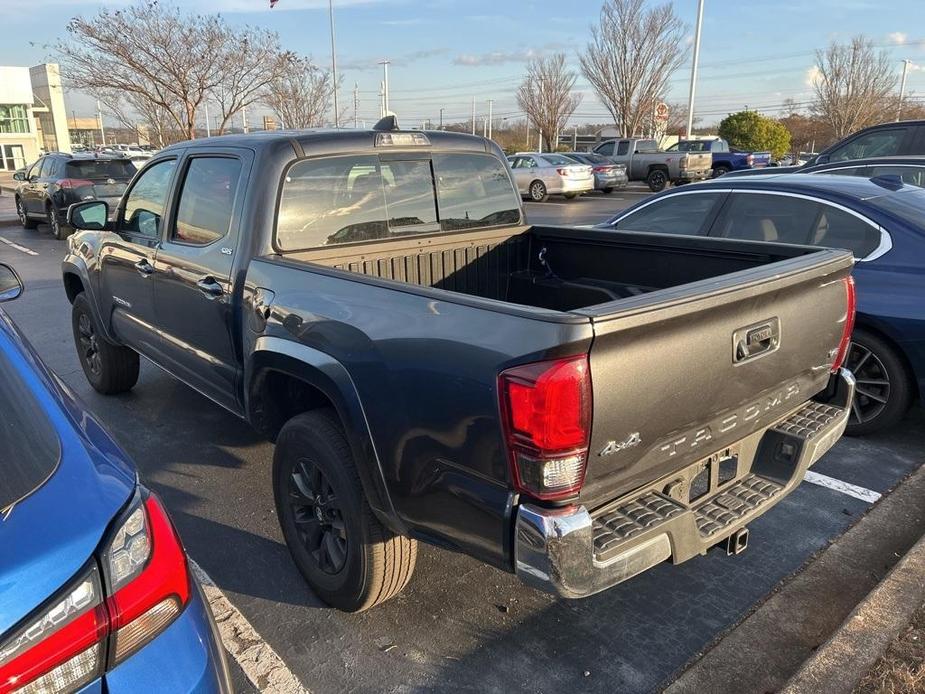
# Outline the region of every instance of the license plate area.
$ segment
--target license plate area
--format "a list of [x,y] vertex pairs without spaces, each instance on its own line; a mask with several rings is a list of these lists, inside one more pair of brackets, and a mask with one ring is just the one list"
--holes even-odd
[[687,505],[692,505],[704,498],[714,495],[731,484],[740,476],[739,465],[739,446],[732,446],[717,452],[688,467],[665,485],[662,491],[666,496]]

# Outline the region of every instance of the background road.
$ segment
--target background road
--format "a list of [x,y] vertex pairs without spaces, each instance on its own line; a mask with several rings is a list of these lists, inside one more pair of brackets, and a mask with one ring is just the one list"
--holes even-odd
[[[242,422],[143,360],[139,383],[130,394],[104,398],[90,389],[78,364],[71,337],[70,308],[62,288],[59,265],[65,245],[52,239],[43,225],[37,233],[16,227],[0,228],[0,237],[35,252],[36,256],[0,242],[0,260],[15,265],[26,283],[26,294],[4,306],[51,368],[96,412],[137,463],[143,481],[162,496],[190,553],[304,685],[316,692],[428,691],[447,690],[478,692],[527,688],[536,691],[650,691],[665,683],[766,596],[784,578],[858,519],[876,498],[921,464],[925,440],[925,419],[919,409],[897,430],[886,436],[841,441],[812,471],[868,489],[872,494],[853,495],[807,482],[752,526],[749,551],[730,559],[717,550],[677,567],[665,564],[609,591],[581,601],[565,602],[525,588],[513,577],[460,555],[422,546],[415,576],[403,595],[362,615],[346,615],[324,607],[309,591],[292,564],[278,528],[271,491],[270,466],[273,448]],[[600,196],[528,206],[529,220],[535,223],[592,224],[640,198],[640,194],[615,194],[606,200]],[[239,691],[250,688],[240,670],[235,669]]]

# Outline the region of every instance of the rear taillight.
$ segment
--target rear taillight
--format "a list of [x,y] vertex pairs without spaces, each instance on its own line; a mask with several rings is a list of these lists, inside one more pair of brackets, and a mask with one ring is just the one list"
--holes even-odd
[[59,186],[64,189],[74,189],[87,186],[93,186],[93,181],[82,179],[64,178],[59,180]]
[[108,622],[98,570],[94,564],[39,612],[33,615],[0,646],[0,692],[49,692],[74,691],[96,678],[102,673],[104,651]]
[[595,166],[592,170],[596,173],[602,173],[611,171],[614,168],[610,166]]
[[561,167],[560,167],[556,169],[557,173],[561,176],[566,176],[570,173],[568,169]]
[[514,486],[517,491],[540,500],[563,500],[576,495],[581,489],[585,474],[590,434],[592,401],[590,375],[587,355],[534,363],[508,369],[499,375],[499,397]]
[[96,561],[73,583],[46,606],[33,615],[0,646],[0,692],[56,693],[77,690],[129,656],[164,630],[182,610],[189,599],[190,584],[184,551],[163,508],[153,495],[144,500],[137,496],[128,513],[117,525],[116,531],[105,545],[100,559],[106,580],[101,580]]
[[842,365],[846,359],[849,348],[855,320],[856,308],[856,290],[854,280],[852,276],[848,276],[843,280],[846,292],[846,313],[843,328],[843,333],[839,345],[837,355],[831,367],[832,372],[836,372]]

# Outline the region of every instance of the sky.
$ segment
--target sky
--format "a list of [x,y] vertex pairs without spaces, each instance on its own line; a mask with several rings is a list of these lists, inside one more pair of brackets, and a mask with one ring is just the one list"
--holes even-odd
[[[380,60],[390,59],[390,105],[402,125],[417,127],[428,120],[436,125],[442,107],[446,123],[468,120],[475,97],[477,117],[485,117],[492,99],[494,119],[522,117],[513,96],[531,56],[563,52],[577,72],[579,56],[599,15],[602,0],[334,0],[338,72],[343,81],[338,102],[352,126],[354,87],[357,91],[358,119],[369,124],[379,117]],[[815,50],[862,33],[891,54],[900,73],[902,59],[912,60],[906,91],[925,100],[925,1],[893,0],[886,12],[883,0],[706,0],[695,111],[704,125],[747,107],[774,116],[787,98],[807,106],[812,97],[811,83]],[[129,0],[0,0],[0,17],[6,38],[0,45],[0,65],[31,65],[54,60],[53,42],[65,36],[68,18],[128,4]],[[280,0],[272,11],[267,0],[200,0],[182,3],[201,12],[219,12],[232,24],[263,26],[279,33],[283,47],[312,56],[317,63],[330,67],[331,49],[327,0]],[[686,63],[670,80],[668,101],[686,104],[697,0],[674,0],[675,11],[687,25]],[[572,121],[602,123],[612,120],[580,73],[576,87],[584,97]],[[94,115],[95,103],[86,96],[66,91],[67,110],[81,116]]]

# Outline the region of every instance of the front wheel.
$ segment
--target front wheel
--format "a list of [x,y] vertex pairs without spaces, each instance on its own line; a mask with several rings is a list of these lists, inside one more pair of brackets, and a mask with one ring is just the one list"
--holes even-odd
[[94,389],[103,394],[116,394],[130,390],[137,382],[139,374],[139,354],[128,347],[112,344],[104,338],[85,293],[81,293],[75,298],[72,309],[72,330],[80,364],[89,382]]
[[312,590],[325,602],[343,611],[360,612],[381,603],[398,594],[409,581],[415,567],[417,547],[416,541],[393,533],[384,527],[374,515],[366,499],[353,456],[337,417],[332,410],[313,410],[294,417],[285,424],[277,439],[273,465],[274,494],[277,512],[285,540],[295,563]]
[[854,374],[857,383],[846,433],[850,435],[865,435],[891,427],[900,421],[910,406],[913,395],[912,380],[900,356],[893,347],[879,336],[862,328],[855,328],[844,366]]
[[666,171],[659,169],[655,169],[650,172],[647,177],[646,182],[652,192],[660,192],[665,188],[668,182],[668,177]]
[[548,195],[546,186],[542,181],[536,180],[531,183],[529,189],[529,197],[534,202],[543,202],[548,199]]
[[17,215],[21,224],[25,229],[30,230],[37,229],[38,223],[28,217],[23,200],[19,196],[16,199],[16,205]]

